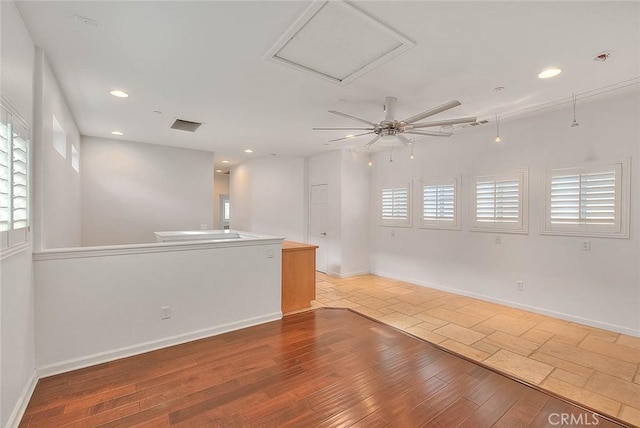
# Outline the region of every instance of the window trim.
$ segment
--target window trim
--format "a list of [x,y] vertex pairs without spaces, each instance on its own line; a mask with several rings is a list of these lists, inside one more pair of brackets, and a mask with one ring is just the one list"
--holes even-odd
[[[576,167],[558,168],[547,168],[544,177],[544,186],[542,194],[543,204],[543,214],[541,220],[541,235],[571,236],[617,238],[626,239],[630,238],[630,192],[631,160],[627,158],[619,161],[585,164]],[[570,174],[590,174],[605,171],[620,172],[620,179],[616,181],[615,193],[616,201],[619,205],[617,224],[612,227],[600,227],[583,223],[572,225],[552,226],[550,222],[551,194],[551,177],[559,173]]]
[[[394,185],[382,186],[379,192],[379,197],[378,202],[379,213],[378,217],[379,221],[379,226],[386,227],[399,227],[412,228],[412,183],[410,182],[405,185]],[[384,191],[390,189],[403,189],[407,190],[407,219],[393,220],[389,219],[385,220],[382,216],[382,196]]]
[[[453,230],[461,230],[461,176],[457,176],[452,178],[445,178],[423,179],[421,182],[421,196],[419,206],[420,206],[419,227],[426,229]],[[454,188],[454,216],[453,220],[432,220],[424,218],[424,190],[425,186],[435,186],[446,185],[449,184],[453,184]]]
[[[528,167],[510,171],[512,172],[499,173],[487,175],[475,176],[470,180],[469,187],[470,202],[469,211],[470,231],[479,232],[524,234],[528,234],[529,210],[528,198],[529,194],[529,172]],[[506,223],[502,222],[486,223],[479,223],[476,216],[477,210],[477,183],[480,181],[505,181],[508,180],[519,180],[519,219],[517,223]]]

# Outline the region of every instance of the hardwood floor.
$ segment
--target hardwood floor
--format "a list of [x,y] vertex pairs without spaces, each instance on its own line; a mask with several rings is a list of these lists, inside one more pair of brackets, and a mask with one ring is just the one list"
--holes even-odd
[[43,379],[38,384],[21,423],[20,427],[200,427],[229,426],[362,427],[393,426],[465,427],[572,426],[570,422],[582,421],[582,426],[612,427],[620,425],[439,349],[426,342],[345,309],[319,309],[289,316],[282,320]]
[[345,278],[332,277],[318,272],[314,306],[345,307],[433,343],[440,347],[574,402],[634,426],[640,426],[640,337],[635,337],[559,319],[548,316],[375,275],[364,275]]

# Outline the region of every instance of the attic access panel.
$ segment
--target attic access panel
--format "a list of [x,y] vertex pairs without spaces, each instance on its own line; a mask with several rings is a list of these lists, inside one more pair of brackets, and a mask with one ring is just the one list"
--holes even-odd
[[267,58],[312,74],[340,85],[345,85],[413,47],[416,44],[347,3],[340,1],[315,1],[266,54]]

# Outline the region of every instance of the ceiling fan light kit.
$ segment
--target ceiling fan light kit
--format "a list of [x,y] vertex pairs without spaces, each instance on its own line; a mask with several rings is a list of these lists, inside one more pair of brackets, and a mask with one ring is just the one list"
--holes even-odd
[[[448,137],[453,135],[453,125],[475,122],[477,117],[466,117],[437,121],[419,122],[425,119],[461,105],[460,101],[454,100],[399,121],[395,119],[397,101],[395,97],[387,96],[384,105],[385,119],[377,123],[341,112],[333,110],[327,112],[368,125],[368,128],[334,128],[313,128],[313,130],[363,130],[367,132],[336,139],[328,141],[331,143],[337,142],[362,136],[375,134],[374,138],[363,147],[368,149],[379,140],[388,141],[397,141],[407,147],[413,143],[403,134],[440,137]],[[429,130],[420,128],[431,128],[440,127],[441,131]],[[448,132],[442,131],[442,127],[450,127]]]

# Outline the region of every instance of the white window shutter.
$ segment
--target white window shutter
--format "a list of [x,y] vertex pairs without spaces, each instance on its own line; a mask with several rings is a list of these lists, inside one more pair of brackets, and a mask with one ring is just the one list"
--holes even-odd
[[458,186],[459,178],[451,179],[436,179],[424,180],[422,183],[422,210],[421,227],[427,228],[446,229],[459,229],[459,213],[458,202],[459,198],[458,191]]
[[476,231],[519,233],[528,233],[528,170],[521,170],[516,172],[496,175],[477,177],[472,181],[471,194],[471,230]]
[[405,187],[382,188],[381,192],[381,225],[385,225],[410,226],[410,212],[411,208],[410,199],[410,186]]
[[615,237],[628,237],[628,210],[629,188],[628,177],[629,161],[570,168],[548,170],[546,178],[545,219],[542,233],[551,234],[562,234],[586,236],[595,235]]

